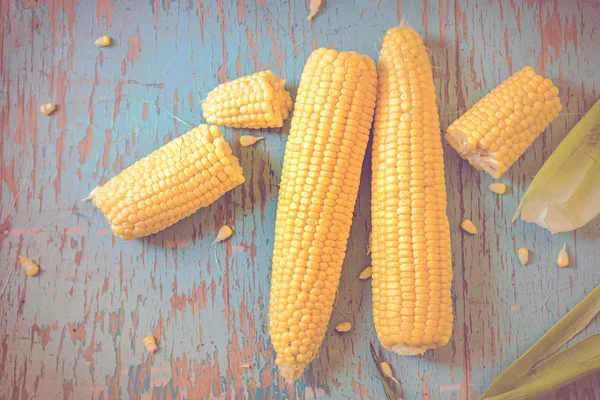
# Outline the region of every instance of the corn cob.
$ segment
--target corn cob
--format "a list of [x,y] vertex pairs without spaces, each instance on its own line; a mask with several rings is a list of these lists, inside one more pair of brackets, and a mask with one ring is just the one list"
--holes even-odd
[[208,206],[234,187],[244,182],[242,171],[237,159],[231,153],[231,149],[216,126],[200,125],[133,164],[105,184],[94,189],[88,198],[92,200],[94,205],[102,211],[108,220],[114,233],[122,239],[129,240],[153,234],[170,226],[195,212],[200,208]]
[[411,28],[401,26],[388,30],[383,41],[379,62],[379,86],[374,128],[372,159],[372,290],[374,323],[379,340],[384,347],[397,353],[407,355],[421,354],[429,349],[444,345],[450,340],[453,319],[451,293],[452,272],[449,224],[446,212],[446,194],[443,155],[431,66],[424,43],[419,35]]
[[500,178],[557,116],[562,107],[558,96],[558,90],[549,79],[545,79],[534,71],[533,67],[527,66],[513,75],[489,93],[448,127],[445,139],[460,155],[476,168],[485,171],[495,179]]
[[268,70],[239,78],[219,85],[208,94],[202,105],[203,113],[208,123],[237,128],[248,128],[252,129],[281,127],[291,111],[292,103],[290,95],[284,88],[285,81]]
[[375,63],[367,56],[322,48],[314,51],[307,61],[300,81],[289,135],[286,147],[277,209],[270,304],[270,336],[277,354],[276,363],[285,379],[296,379],[315,357],[326,332],[338,286],[359,185],[361,169],[373,116],[376,97],[377,75]]

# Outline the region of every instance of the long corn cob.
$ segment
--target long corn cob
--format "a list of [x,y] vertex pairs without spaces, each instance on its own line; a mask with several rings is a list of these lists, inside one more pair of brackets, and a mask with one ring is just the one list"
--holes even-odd
[[527,66],[513,75],[489,93],[447,128],[446,139],[462,158],[478,169],[483,170],[496,179],[500,178],[557,116],[562,107],[558,96],[558,90],[550,80],[536,73],[532,67]]
[[245,181],[237,159],[231,153],[231,149],[216,126],[200,125],[133,164],[102,186],[96,187],[89,196],[95,206],[102,211],[110,223],[111,229],[122,239],[129,240],[153,234],[170,226],[195,212],[200,208],[208,206],[228,191]]
[[277,355],[276,363],[285,379],[296,379],[314,358],[324,337],[338,286],[359,185],[361,168],[367,144],[375,106],[377,78],[375,63],[367,56],[322,48],[314,51],[307,61],[301,77],[285,154],[277,208],[270,303],[270,336]]
[[407,355],[420,354],[429,349],[444,345],[450,340],[453,319],[451,293],[452,270],[449,225],[446,213],[446,195],[443,154],[431,67],[423,41],[413,29],[403,26],[388,30],[383,41],[379,62],[379,90],[375,117],[372,159],[372,290],[374,323],[379,340],[384,347],[397,353]]
[[209,123],[230,127],[255,129],[262,128],[272,128],[281,127],[291,111],[292,103],[290,95],[284,88],[285,81],[274,75],[272,71],[268,70],[259,72],[224,83],[218,86],[209,93],[202,105],[203,115]]

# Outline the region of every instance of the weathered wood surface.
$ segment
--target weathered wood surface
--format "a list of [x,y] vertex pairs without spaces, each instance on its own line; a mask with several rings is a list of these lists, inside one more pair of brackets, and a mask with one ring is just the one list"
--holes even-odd
[[[276,201],[287,128],[257,133],[267,139],[253,148],[239,148],[240,130],[225,130],[242,164],[248,181],[216,203],[152,238],[127,243],[113,237],[102,214],[80,200],[94,187],[188,128],[167,114],[166,109],[190,123],[201,123],[200,99],[219,82],[269,67],[287,79],[293,91],[309,52],[319,46],[358,51],[376,59],[383,32],[404,18],[423,35],[432,55],[442,127],[517,69],[528,64],[557,82],[565,111],[502,180],[512,189],[501,197],[486,190],[491,179],[462,161],[448,146],[445,154],[454,265],[455,330],[450,345],[413,359],[384,353],[404,385],[408,399],[478,399],[490,382],[599,282],[600,247],[598,219],[574,233],[553,236],[534,225],[510,221],[518,200],[536,171],[581,114],[600,96],[600,1],[454,1],[330,1],[312,22],[306,22],[307,5],[304,1],[246,0],[151,1],[71,0],[1,0],[0,5],[0,155],[0,399],[218,398],[383,399],[383,393],[368,352],[368,343],[376,340],[372,324],[369,283],[357,280],[358,272],[370,263],[366,251],[370,212],[369,161],[365,166],[339,296],[330,325],[350,319],[355,329],[341,337],[330,329],[317,359],[298,382],[289,385],[277,377],[267,329],[269,279]],[[591,376],[556,392],[559,399],[600,399],[600,376]],[[39,277],[26,278],[17,261],[19,255],[36,259],[44,271]],[[233,225],[235,237],[211,250],[210,246],[219,225]],[[568,269],[556,268],[556,254],[565,241],[574,261]],[[457,226],[465,216],[474,220],[482,232],[477,236],[463,235]],[[518,264],[515,250],[523,245],[533,252],[532,262],[526,268]],[[141,339],[152,332],[159,340],[160,351],[149,356]],[[114,46],[99,49],[92,42],[103,33],[115,38]],[[48,118],[38,112],[40,103],[57,102],[58,110]],[[220,259],[226,275],[220,273],[214,258]],[[594,322],[583,335],[598,331]]]

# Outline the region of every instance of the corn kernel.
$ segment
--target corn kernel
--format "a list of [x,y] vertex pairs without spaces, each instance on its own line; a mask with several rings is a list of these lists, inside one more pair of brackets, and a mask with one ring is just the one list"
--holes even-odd
[[157,342],[155,337],[153,336],[147,336],[143,339],[143,343],[146,348],[148,352],[155,353],[157,350]]
[[50,102],[51,103],[46,103],[41,105],[40,108],[40,112],[44,114],[44,115],[48,115],[52,113],[55,110],[56,106],[55,104]]
[[522,265],[527,265],[529,258],[529,252],[527,248],[519,248],[518,251],[518,258]]
[[569,264],[569,258],[568,254],[566,250],[566,242],[563,246],[563,247],[559,253],[557,260],[557,265],[560,267],[567,267]]
[[19,258],[21,265],[25,271],[26,275],[31,277],[37,275],[39,272],[39,267],[32,259],[24,257],[19,257]]
[[468,219],[465,219],[461,224],[461,228],[465,231],[471,234],[475,235],[478,233],[477,229],[472,221]]
[[214,244],[225,240],[232,236],[233,232],[231,228],[229,226],[225,225],[220,228],[215,239],[212,244]]
[[503,195],[506,191],[506,185],[502,183],[493,183],[489,185],[489,190],[497,194]]
[[359,278],[361,280],[365,280],[371,278],[372,274],[372,267],[370,266],[368,266],[360,273]]
[[94,42],[97,46],[102,47],[106,47],[111,45],[112,41],[112,39],[108,36],[101,36]]
[[322,0],[310,0],[309,7],[309,15],[307,16],[307,20],[312,20],[312,19],[318,12],[322,2]]
[[344,322],[340,323],[335,326],[335,330],[340,333],[345,333],[350,331],[352,327],[352,324],[349,322]]
[[380,362],[380,364],[379,365],[384,376],[391,379],[395,382],[399,384],[401,383],[395,378],[393,374],[390,366],[388,363],[384,361],[385,362]]
[[256,137],[248,135],[244,135],[240,137],[240,144],[242,147],[246,147],[251,146],[258,142],[258,141],[266,139],[263,137]]

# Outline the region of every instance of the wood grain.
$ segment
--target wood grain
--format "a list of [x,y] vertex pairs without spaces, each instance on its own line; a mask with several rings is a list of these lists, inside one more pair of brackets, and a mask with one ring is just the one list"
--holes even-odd
[[[270,268],[277,191],[288,127],[257,133],[267,139],[252,148],[240,148],[238,140],[247,131],[224,130],[245,171],[246,183],[206,209],[151,238],[127,243],[113,237],[101,213],[82,200],[92,188],[188,129],[165,111],[193,124],[202,123],[200,101],[217,83],[268,67],[286,79],[293,93],[308,54],[320,45],[361,52],[376,59],[383,32],[403,19],[423,35],[432,57],[442,128],[517,69],[529,64],[556,82],[565,111],[502,179],[511,189],[501,197],[486,190],[492,180],[463,161],[447,146],[445,154],[454,267],[455,326],[451,344],[421,357],[398,357],[385,352],[409,399],[477,399],[493,379],[599,282],[599,219],[571,234],[552,235],[534,225],[510,221],[518,201],[537,170],[580,116],[599,96],[600,68],[600,4],[597,0],[423,1],[328,1],[314,20],[306,21],[308,7],[304,1],[246,0],[149,1],[9,0],[0,1],[0,203],[0,399],[99,399],[197,399],[270,398],[383,399],[383,391],[369,355],[368,343],[376,340],[372,322],[369,284],[356,278],[370,261],[366,253],[370,214],[370,162],[366,162],[338,299],[327,336],[317,359],[298,382],[287,384],[277,377],[267,327]],[[565,387],[549,399],[599,399],[600,376],[592,376]],[[34,258],[43,270],[39,277],[26,278],[18,263],[18,255]],[[234,226],[234,238],[211,249],[210,244],[221,224]],[[570,269],[556,268],[556,256],[564,241],[573,258]],[[480,236],[464,236],[458,227],[462,218],[470,218],[479,226]],[[532,251],[532,262],[526,268],[519,265],[515,251],[523,245]],[[150,333],[159,339],[159,352],[150,356],[141,342]],[[347,319],[354,324],[352,333],[337,335],[332,326]],[[59,106],[49,118],[39,113],[38,106],[51,100]],[[96,48],[94,40],[105,33],[115,40],[111,47]],[[582,336],[598,331],[595,321]],[[214,258],[219,259],[226,274],[220,274]]]

